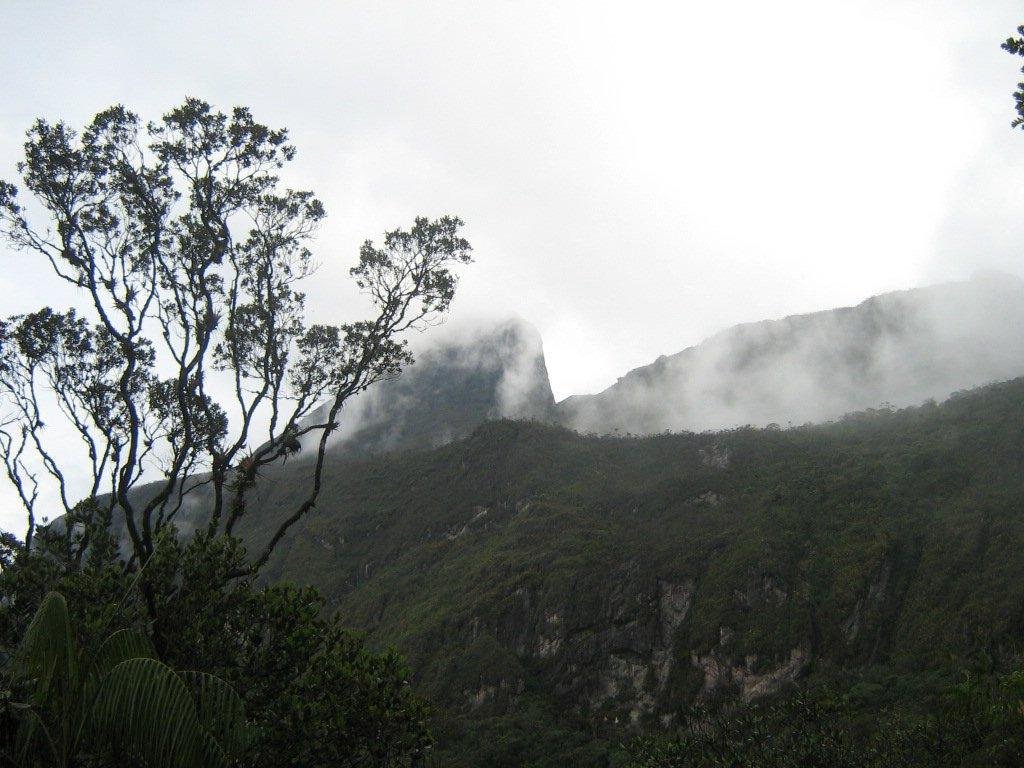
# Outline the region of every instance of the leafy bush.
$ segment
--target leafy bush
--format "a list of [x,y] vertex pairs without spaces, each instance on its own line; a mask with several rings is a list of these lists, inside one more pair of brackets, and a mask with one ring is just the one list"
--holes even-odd
[[[138,587],[140,572],[120,561],[107,518],[85,505],[79,511],[79,525],[41,530],[32,551],[7,538],[0,549],[0,651],[6,659],[6,718],[14,717],[25,679],[41,680],[38,664],[31,675],[21,674],[14,649],[39,636],[32,618],[41,607],[55,604],[47,592],[58,591],[67,615],[66,634],[86,658],[112,637],[159,638],[159,645],[121,672],[123,684],[146,676],[169,689],[182,687],[167,675],[200,690],[217,680],[238,696],[253,734],[232,764],[298,766],[407,765],[419,759],[429,745],[424,704],[411,691],[408,671],[395,652],[371,652],[360,637],[343,628],[340,618],[326,616],[324,599],[314,589],[265,584],[231,577],[246,554],[237,539],[199,536],[184,544],[170,530],[162,534],[144,575],[153,590],[145,595]],[[132,735],[109,730],[131,712],[124,702],[106,709],[110,750],[97,765],[130,765],[118,756],[134,744]],[[60,700],[37,693],[34,701],[51,725],[63,723],[81,708],[76,705],[53,711]],[[84,536],[92,542],[79,563],[66,555],[76,550],[69,539]],[[156,631],[142,602],[152,599],[165,623]],[[88,676],[70,677],[64,688],[81,692],[90,684]],[[195,701],[197,716],[224,714],[201,698]],[[196,670],[177,676],[171,670]],[[20,744],[9,742],[8,754]]]

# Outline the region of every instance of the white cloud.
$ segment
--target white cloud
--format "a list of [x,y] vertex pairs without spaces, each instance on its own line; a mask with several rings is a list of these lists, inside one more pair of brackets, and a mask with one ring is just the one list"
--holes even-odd
[[[361,241],[424,214],[456,213],[465,218],[479,259],[463,280],[455,315],[518,314],[539,327],[557,397],[602,389],[627,369],[680,349],[734,323],[848,304],[880,291],[962,276],[983,265],[1017,268],[1021,213],[1014,182],[1024,163],[1024,137],[1007,129],[1019,65],[997,46],[1023,19],[1017,2],[958,0],[737,0],[731,3],[463,2],[428,3],[20,3],[4,8],[4,97],[0,103],[0,175],[11,178],[21,133],[36,115],[81,123],[101,108],[118,101],[151,118],[190,93],[225,106],[245,103],[265,122],[289,126],[301,154],[287,181],[319,191],[332,215],[318,243],[323,269],[309,291],[315,318],[340,321],[361,314],[346,274]],[[56,300],[34,266],[5,253],[0,281],[6,314]]]

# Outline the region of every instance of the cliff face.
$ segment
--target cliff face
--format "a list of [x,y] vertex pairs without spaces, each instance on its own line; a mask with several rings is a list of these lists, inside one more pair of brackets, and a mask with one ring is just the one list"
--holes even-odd
[[396,379],[379,383],[347,404],[333,450],[356,454],[375,454],[389,451],[435,447],[467,435],[485,420],[503,418],[552,420],[554,407],[540,336],[536,329],[521,320],[507,321],[471,331],[466,329],[445,336],[416,354],[416,361]]
[[531,419],[561,424],[587,434],[653,434],[667,431],[722,429],[745,425],[790,425],[834,420],[849,412],[888,405],[900,407],[946,397],[955,391],[1024,375],[1024,283],[1013,278],[988,278],[880,295],[851,307],[732,327],[700,344],[630,372],[600,394],[569,397],[556,405],[552,397],[540,336],[534,327],[515,319],[467,332],[434,331],[425,336],[429,343],[397,380],[379,384],[350,403],[343,414],[334,449],[354,456],[437,446],[465,436],[485,420],[499,418]]
[[1023,374],[1024,365],[1024,284],[1014,278],[987,278],[877,296],[851,307],[738,326],[719,334],[698,345],[628,373],[613,386],[596,395],[571,397],[557,405],[559,421],[582,432],[651,434],[663,431],[718,429],[741,425],[798,424],[834,419],[852,411],[888,404],[903,406],[946,397],[954,391]]
[[[554,409],[537,332],[517,322],[449,341],[422,352],[415,366],[356,406],[329,458],[318,506],[283,538],[262,576],[319,586],[348,624],[407,655],[420,689],[436,704],[441,765],[515,764],[511,751],[486,753],[519,729],[535,744],[616,743],[638,729],[667,728],[681,708],[698,701],[753,701],[822,670],[925,669],[954,654],[1024,643],[1024,379],[906,410],[859,413],[822,426],[662,435],[640,439],[584,436],[551,424],[487,420],[502,416],[550,421],[574,413],[595,431],[659,432],[675,425],[665,414],[717,424],[725,410],[739,421],[837,417],[849,404],[918,401],[1020,369],[1024,303],[1020,286],[970,283],[878,297],[853,308],[741,327],[631,374],[601,396]],[[302,455],[262,476],[238,531],[258,551],[309,481],[310,461]],[[591,750],[550,763],[599,767],[607,757]]]

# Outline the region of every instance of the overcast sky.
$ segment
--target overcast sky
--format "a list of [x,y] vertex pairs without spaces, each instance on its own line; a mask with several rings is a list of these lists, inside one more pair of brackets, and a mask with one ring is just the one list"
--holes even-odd
[[[1019,65],[998,46],[1024,19],[1024,6],[1009,0],[849,0],[694,2],[281,2],[52,3],[6,0],[0,34],[0,176],[13,178],[24,130],[37,115],[81,124],[104,106],[121,102],[149,120],[190,94],[224,107],[247,104],[264,123],[289,127],[300,154],[287,180],[318,192],[331,215],[316,244],[322,268],[309,290],[313,316],[327,322],[353,319],[353,293],[346,276],[361,240],[425,215],[458,214],[466,220],[478,261],[464,275],[454,313],[457,320],[515,313],[540,328],[556,397],[600,390],[626,371],[735,323],[848,304],[885,290],[968,276],[979,267],[1021,272],[1023,136],[1008,129]],[[56,300],[33,265],[8,252],[1,253],[0,290],[4,315]]]

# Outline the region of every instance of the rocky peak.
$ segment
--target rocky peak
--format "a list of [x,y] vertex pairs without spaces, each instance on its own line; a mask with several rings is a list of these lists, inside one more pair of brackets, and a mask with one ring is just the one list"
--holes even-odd
[[432,447],[466,436],[483,421],[499,418],[553,420],[554,400],[549,383],[540,334],[534,327],[519,319],[510,319],[487,325],[443,327],[425,335],[415,352],[416,362],[394,380],[379,383],[346,406],[335,449],[363,453]]

